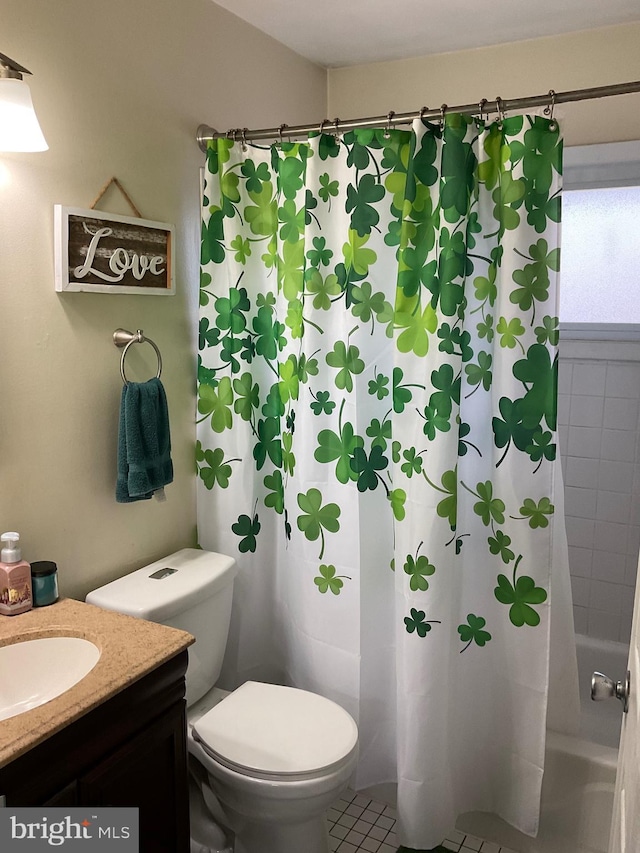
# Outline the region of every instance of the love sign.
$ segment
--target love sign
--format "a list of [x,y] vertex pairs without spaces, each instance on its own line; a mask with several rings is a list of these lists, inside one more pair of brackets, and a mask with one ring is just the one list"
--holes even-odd
[[174,227],[168,224],[96,211],[54,205],[56,291],[83,291],[109,293],[171,295],[175,293],[172,257],[173,251]]

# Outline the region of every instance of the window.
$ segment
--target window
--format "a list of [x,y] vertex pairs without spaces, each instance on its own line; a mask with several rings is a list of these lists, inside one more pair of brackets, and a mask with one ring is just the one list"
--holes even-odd
[[640,324],[640,185],[591,189],[568,190],[563,194],[561,271],[560,280],[560,321],[564,324],[586,323],[593,324]]

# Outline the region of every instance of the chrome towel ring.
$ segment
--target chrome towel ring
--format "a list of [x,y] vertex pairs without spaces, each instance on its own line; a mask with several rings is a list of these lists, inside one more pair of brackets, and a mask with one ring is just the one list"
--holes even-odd
[[114,331],[113,336],[114,345],[123,349],[120,364],[120,371],[123,382],[126,385],[129,381],[126,376],[125,371],[125,358],[130,346],[135,343],[147,343],[151,345],[155,351],[158,363],[157,368],[156,378],[159,379],[162,371],[162,358],[158,347],[154,341],[144,335],[142,330],[138,329],[136,333],[120,328]]

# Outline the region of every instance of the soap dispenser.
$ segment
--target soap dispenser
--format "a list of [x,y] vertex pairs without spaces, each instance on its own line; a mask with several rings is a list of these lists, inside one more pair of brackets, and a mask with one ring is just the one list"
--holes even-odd
[[32,609],[32,590],[30,564],[21,559],[21,553],[18,543],[20,538],[18,532],[6,532],[0,538],[2,549],[0,553],[0,614],[9,615],[15,615]]

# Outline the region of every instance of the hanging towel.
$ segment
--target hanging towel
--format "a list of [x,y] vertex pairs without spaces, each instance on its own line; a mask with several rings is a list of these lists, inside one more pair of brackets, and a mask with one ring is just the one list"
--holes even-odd
[[167,402],[164,387],[157,377],[143,383],[126,382],[122,390],[119,424],[117,469],[116,500],[123,503],[149,499],[155,494],[159,499],[163,498],[163,487],[173,481],[173,467],[170,453],[171,447]]

